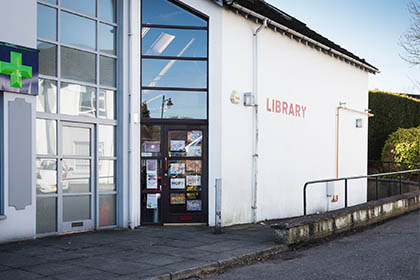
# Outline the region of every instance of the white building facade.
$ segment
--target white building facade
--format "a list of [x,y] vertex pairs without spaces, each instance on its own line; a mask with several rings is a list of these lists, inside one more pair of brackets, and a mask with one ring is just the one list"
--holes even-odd
[[[1,92],[1,149],[0,242],[33,238],[70,232],[118,227],[133,227],[155,224],[215,224],[215,183],[221,181],[222,221],[223,226],[303,215],[303,185],[309,180],[367,174],[367,144],[368,74],[379,72],[376,68],[308,28],[301,22],[262,1],[164,0],[6,0],[1,3],[0,16],[9,27],[0,30],[0,42],[39,50],[39,95],[33,96],[5,91]],[[8,150],[14,116],[10,111],[15,101],[27,104],[27,145],[31,146],[26,155],[31,162],[31,171],[24,175],[33,183],[23,186],[11,184],[19,174],[10,168],[12,155]],[[338,201],[333,203],[327,198],[325,185],[308,189],[308,209],[310,213],[344,207],[342,185],[334,186]],[[348,205],[366,202],[366,182],[362,180],[349,188]],[[350,108],[357,111],[342,110],[337,119],[338,106]],[[15,201],[20,194],[28,199]]]

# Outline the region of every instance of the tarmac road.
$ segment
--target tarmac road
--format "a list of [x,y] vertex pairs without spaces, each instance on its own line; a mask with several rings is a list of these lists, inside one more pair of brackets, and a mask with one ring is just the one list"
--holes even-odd
[[266,261],[236,268],[230,269],[219,275],[209,275],[203,278],[207,280],[219,279],[223,280],[254,279],[268,280],[273,279],[297,280],[308,279],[312,280],[345,279],[359,279],[368,280],[372,279],[415,280],[420,280],[420,210],[408,214],[358,233],[337,238],[331,241],[298,249],[295,251],[285,252],[271,258]]

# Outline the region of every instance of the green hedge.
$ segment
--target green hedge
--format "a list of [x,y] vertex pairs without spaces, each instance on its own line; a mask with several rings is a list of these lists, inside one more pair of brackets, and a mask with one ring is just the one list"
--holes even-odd
[[420,100],[393,93],[376,91],[369,91],[369,107],[375,116],[369,119],[368,144],[369,160],[380,160],[383,147],[390,134],[391,134],[400,128],[405,128],[416,127],[420,125]]
[[420,126],[406,129],[402,128],[399,129],[390,135],[386,142],[382,151],[382,160],[385,161],[403,162],[412,163],[420,163]]

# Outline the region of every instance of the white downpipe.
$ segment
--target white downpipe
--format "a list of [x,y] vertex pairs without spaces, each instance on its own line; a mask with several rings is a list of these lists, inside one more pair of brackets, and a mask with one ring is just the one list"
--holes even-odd
[[253,57],[253,97],[254,101],[253,112],[253,135],[252,162],[252,224],[257,222],[257,182],[258,176],[258,140],[259,136],[258,115],[258,33],[264,29],[267,25],[267,19],[264,19],[263,24],[256,29],[253,33],[254,50]]
[[132,214],[132,174],[131,170],[133,165],[132,162],[132,138],[131,140],[132,134],[132,114],[132,68],[132,35],[133,37],[132,30],[132,14],[131,16],[132,11],[131,6],[132,8],[132,0],[129,0],[128,3],[128,71],[127,75],[128,83],[128,104],[129,112],[128,135],[128,171],[127,169],[128,175],[128,227],[133,229]]

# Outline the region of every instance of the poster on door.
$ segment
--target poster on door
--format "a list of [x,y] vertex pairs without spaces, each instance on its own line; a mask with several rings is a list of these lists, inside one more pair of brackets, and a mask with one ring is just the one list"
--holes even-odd
[[186,163],[186,168],[187,172],[193,172],[200,173],[201,171],[201,160],[187,160]]
[[172,193],[171,195],[170,193],[170,204],[174,205],[185,204],[185,195],[184,193],[180,194],[176,193]]
[[185,174],[185,164],[183,163],[171,163],[170,166],[170,175],[181,175]]
[[185,141],[181,140],[171,140],[170,143],[170,151],[175,152],[181,152],[185,151]]
[[188,200],[187,203],[187,211],[201,211],[202,207],[202,201],[200,200]]
[[147,194],[147,203],[146,208],[149,209],[157,209],[158,207],[158,194]]
[[186,175],[187,185],[188,186],[200,186],[201,184],[201,176],[199,175],[188,175],[187,177]]
[[197,142],[201,142],[202,136],[202,131],[188,131],[187,135],[187,139],[188,143]]
[[185,189],[185,179],[183,178],[171,178],[170,181],[170,185],[171,189]]
[[157,175],[155,174],[146,174],[146,188],[149,189],[158,189],[158,182]]

